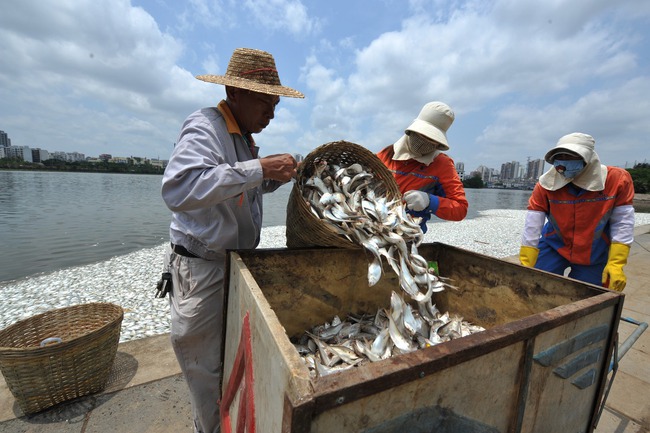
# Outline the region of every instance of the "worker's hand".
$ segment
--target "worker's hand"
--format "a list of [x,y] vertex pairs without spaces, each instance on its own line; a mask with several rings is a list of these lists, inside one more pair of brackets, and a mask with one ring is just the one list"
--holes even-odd
[[530,267],[534,267],[538,258],[539,250],[538,248],[529,246],[525,246],[521,245],[520,252],[519,256],[520,262],[523,266]]
[[281,154],[271,155],[260,159],[263,172],[263,178],[283,182],[287,182],[296,176],[296,169],[298,164],[295,158],[292,155],[288,154]]
[[406,203],[407,209],[417,211],[423,211],[429,207],[430,201],[429,194],[422,191],[412,190],[405,193],[404,192],[403,199]]
[[603,271],[602,278],[602,282],[603,286],[620,292],[626,287],[626,277],[623,271],[623,268],[626,264],[630,249],[630,246],[622,243],[611,243],[608,256],[608,261]]

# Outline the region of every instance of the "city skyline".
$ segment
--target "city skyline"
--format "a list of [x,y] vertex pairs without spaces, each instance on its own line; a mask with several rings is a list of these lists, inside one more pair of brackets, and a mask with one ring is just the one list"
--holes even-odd
[[[109,156],[112,158],[121,158],[130,157],[141,158],[146,160],[161,161],[167,161],[167,159],[157,158],[149,158],[145,156],[135,155],[115,155],[108,153],[101,153],[97,156],[91,155],[90,156],[77,152],[50,151],[46,149],[36,148],[32,148],[29,146],[23,146],[13,145],[13,147],[26,147],[35,150],[44,151],[51,155],[62,154],[71,154],[76,156],[73,158],[64,159],[71,162],[92,159],[102,159],[102,156]],[[460,173],[462,178],[469,177],[472,173],[481,172],[482,164],[467,173],[464,168],[465,165],[463,161],[455,161],[456,170]],[[0,148],[11,142],[9,135],[4,131],[0,129]],[[520,163],[519,161],[508,161],[503,163],[500,172],[503,172],[503,164]],[[531,161],[529,158],[528,163],[538,161],[542,161],[542,168],[545,162],[541,159]],[[485,167],[492,171],[496,171],[498,170],[491,167]],[[517,177],[506,178],[508,179],[517,179],[522,176]],[[0,158],[4,156],[0,152]],[[540,173],[535,176],[539,177]],[[34,162],[30,160],[29,162]]]

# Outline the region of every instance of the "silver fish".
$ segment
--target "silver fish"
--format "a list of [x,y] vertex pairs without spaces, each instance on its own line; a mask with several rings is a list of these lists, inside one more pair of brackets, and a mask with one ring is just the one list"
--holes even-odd
[[389,321],[389,334],[392,340],[396,347],[405,352],[412,352],[417,348],[410,339],[406,338],[400,331],[397,326],[391,314],[387,313]]
[[344,362],[351,365],[355,365],[359,363],[362,359],[351,349],[345,346],[341,345],[330,345],[329,348],[333,352]]
[[380,258],[375,257],[370,263],[368,269],[368,280],[369,286],[374,286],[380,279],[383,271]]

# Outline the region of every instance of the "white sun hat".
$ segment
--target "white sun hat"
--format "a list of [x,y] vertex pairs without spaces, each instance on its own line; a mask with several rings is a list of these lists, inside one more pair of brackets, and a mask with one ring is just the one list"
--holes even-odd
[[421,110],[417,118],[406,129],[405,133],[416,132],[423,135],[440,144],[439,150],[449,150],[449,145],[447,139],[446,132],[453,122],[455,118],[454,112],[447,104],[438,101],[434,101],[426,104]]
[[552,165],[555,158],[558,154],[564,153],[577,154],[585,161],[585,167],[574,179],[567,179],[559,173],[557,171],[554,166],[540,177],[539,182],[541,186],[550,191],[554,191],[562,187],[571,182],[580,187],[586,190],[593,191],[601,191],[604,189],[607,172],[607,167],[601,164],[598,154],[595,151],[595,139],[590,135],[578,132],[565,135],[559,139],[555,147],[548,151],[545,156],[545,160]]

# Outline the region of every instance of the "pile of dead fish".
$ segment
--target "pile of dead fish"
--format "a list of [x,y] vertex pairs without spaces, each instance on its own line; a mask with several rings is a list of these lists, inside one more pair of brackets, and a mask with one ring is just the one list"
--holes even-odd
[[435,306],[428,303],[420,304],[418,309],[413,309],[409,303],[405,302],[400,295],[392,291],[390,310],[380,308],[375,315],[350,315],[343,321],[337,316],[329,323],[319,325],[304,333],[294,345],[308,367],[312,377],[320,377],[349,369],[367,362],[374,362],[386,359],[399,354],[407,353],[484,330],[482,327],[468,323],[458,316],[439,312]]
[[311,211],[320,219],[331,226],[336,232],[353,242],[362,246],[371,253],[373,258],[368,267],[368,281],[370,286],[376,285],[383,273],[382,256],[399,277],[400,286],[413,300],[430,306],[432,293],[444,290],[444,285],[429,267],[427,261],[419,255],[417,249],[423,238],[423,233],[420,227],[407,213],[401,199],[390,200],[385,196],[375,192],[386,190],[379,179],[375,178],[372,172],[357,162],[344,167],[331,163],[323,159],[316,159],[314,163],[314,174],[303,183],[303,196],[310,205]]

